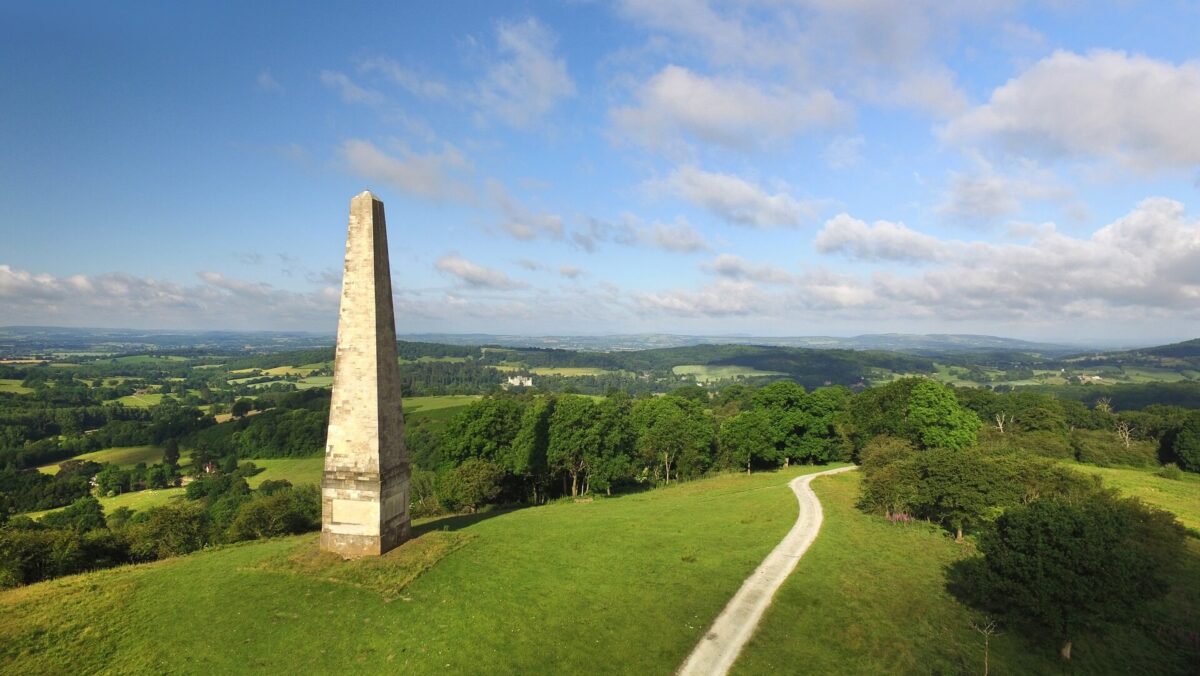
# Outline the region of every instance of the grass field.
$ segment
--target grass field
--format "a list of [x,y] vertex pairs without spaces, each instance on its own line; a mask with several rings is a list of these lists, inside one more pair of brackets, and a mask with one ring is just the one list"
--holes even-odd
[[188,360],[187,357],[171,355],[132,355],[128,356],[116,357],[108,361],[113,364],[141,365],[171,362],[183,362]]
[[[943,567],[972,552],[971,544],[959,545],[939,530],[926,524],[894,524],[854,509],[860,479],[857,472],[817,479],[812,483],[826,514],[820,535],[781,590],[734,669],[734,674],[983,674],[983,639],[969,627],[976,615],[945,592]],[[1071,665],[1063,667],[1053,642],[1031,643],[1009,630],[991,639],[990,666],[992,674],[1187,674],[1200,655],[1186,652],[1186,633],[1196,631],[1200,604],[1200,541],[1189,539],[1191,557],[1170,597],[1152,606],[1150,632],[1164,631],[1166,646],[1133,626],[1114,627],[1108,639],[1089,634],[1076,640]]]
[[154,394],[134,394],[118,398],[116,401],[124,406],[131,407],[149,408],[157,405],[161,402],[164,395],[156,393]]
[[3,392],[19,394],[27,394],[33,392],[33,390],[22,385],[23,380],[15,379],[0,379],[0,392]]
[[[105,449],[76,456],[71,460],[87,460],[100,463],[112,463],[124,467],[132,467],[143,461],[149,466],[162,461],[162,447],[149,445],[147,446],[121,447]],[[48,474],[54,474],[58,472],[59,462],[38,467],[39,471]]]
[[308,368],[293,366],[282,366],[273,368],[262,370],[263,375],[280,376],[289,376],[293,375],[300,376],[308,376],[316,368]]
[[437,410],[464,407],[480,399],[480,395],[448,395],[444,396],[410,397],[403,398],[403,405],[406,413],[429,413]]
[[[391,592],[398,600],[368,586],[340,582],[326,570],[314,574],[278,568],[272,560],[305,560],[317,540],[313,535],[231,546],[152,564],[71,577],[0,593],[0,672],[9,672],[325,673],[351,670],[356,673],[672,673],[741,583],[792,524],[797,507],[785,482],[810,468],[792,468],[786,472],[722,476],[650,492],[584,503],[566,501],[538,508],[444,519],[425,526],[424,531],[458,531],[470,538],[405,587]],[[180,636],[189,636],[186,660],[163,645],[176,645]],[[835,634],[812,638],[812,643],[825,644],[839,640]],[[407,547],[423,546],[420,537]]]
[[287,480],[294,485],[311,484],[320,485],[324,467],[324,455],[314,457],[298,458],[249,459],[241,462],[251,462],[266,470],[247,479],[251,488],[258,488],[265,480]]
[[728,365],[681,365],[673,367],[672,371],[676,375],[691,375],[700,383],[708,383],[741,378],[782,375],[787,375],[779,372],[759,370],[751,367]]
[[614,372],[607,369],[588,367],[534,367],[529,371],[535,375],[550,376],[579,377],[580,376],[596,376]]
[[296,383],[297,389],[307,389],[323,387],[332,387],[333,381],[333,376],[309,376]]
[[1146,503],[1175,513],[1181,523],[1200,537],[1200,475],[1192,473],[1182,473],[1180,479],[1168,479],[1155,475],[1157,469],[1105,468],[1071,462],[1067,464],[1076,470],[1101,476],[1105,485],[1117,488],[1125,495],[1139,498]]

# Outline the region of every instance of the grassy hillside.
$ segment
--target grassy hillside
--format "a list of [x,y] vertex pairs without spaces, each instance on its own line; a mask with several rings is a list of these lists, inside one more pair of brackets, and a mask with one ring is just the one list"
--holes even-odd
[[[584,503],[564,502],[512,512],[446,519],[425,525],[425,531],[458,530],[469,539],[407,587],[384,594],[359,581],[334,582],[328,569],[304,573],[316,540],[313,535],[228,547],[156,563],[61,579],[0,594],[0,672],[146,672],[227,673],[251,670],[276,673],[353,671],[357,673],[672,673],[742,581],[794,522],[796,506],[785,482],[810,468],[793,468],[785,472],[723,476],[645,493]],[[164,649],[186,635],[186,655]]]
[[1117,488],[1125,495],[1136,497],[1150,505],[1173,512],[1181,523],[1196,534],[1200,536],[1200,474],[1182,473],[1178,479],[1167,479],[1156,474],[1157,469],[1137,468],[1105,468],[1075,463],[1067,463],[1076,470],[1098,475],[1103,479],[1104,485]]
[[[78,460],[91,461],[99,463],[112,463],[124,467],[132,467],[140,463],[151,465],[162,462],[163,454],[162,448],[158,446],[147,445],[145,446],[119,447],[100,450],[75,456],[70,460]],[[38,471],[48,474],[56,474],[59,470],[59,466],[63,461],[57,462],[38,467]]]
[[[938,529],[924,524],[894,524],[855,509],[860,476],[850,473],[813,481],[826,517],[820,536],[784,586],[733,670],[735,674],[794,673],[801,664],[805,673],[824,674],[983,674],[983,639],[969,625],[979,617],[944,591],[943,567],[972,552],[970,544],[958,545]],[[1185,633],[1200,627],[1200,590],[1193,582],[1200,578],[1200,541],[1189,539],[1190,559],[1170,597],[1154,605],[1148,628],[1116,627],[1107,639],[1089,635],[1076,640],[1071,668],[1063,668],[1053,642],[1036,646],[1009,631],[991,640],[991,674],[1096,674],[1103,673],[1186,674],[1200,656],[1193,644],[1189,651]]]

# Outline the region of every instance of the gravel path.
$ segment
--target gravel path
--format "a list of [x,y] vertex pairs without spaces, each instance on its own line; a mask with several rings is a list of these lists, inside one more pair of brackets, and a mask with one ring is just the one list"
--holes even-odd
[[781,542],[764,560],[729,602],[677,672],[681,676],[722,676],[727,673],[752,635],[775,593],[795,567],[799,559],[816,538],[823,519],[820,503],[810,487],[811,481],[817,477],[852,470],[856,466],[849,466],[797,477],[789,483],[799,502],[799,513],[796,523]]

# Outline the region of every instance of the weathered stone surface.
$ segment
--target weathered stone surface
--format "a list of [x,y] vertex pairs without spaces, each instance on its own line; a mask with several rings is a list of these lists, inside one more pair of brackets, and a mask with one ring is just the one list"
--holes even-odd
[[384,554],[410,537],[409,494],[410,470],[404,445],[402,408],[389,261],[383,203],[366,191],[354,197],[351,202],[337,340],[334,376],[322,490],[322,525],[321,548],[349,558]]

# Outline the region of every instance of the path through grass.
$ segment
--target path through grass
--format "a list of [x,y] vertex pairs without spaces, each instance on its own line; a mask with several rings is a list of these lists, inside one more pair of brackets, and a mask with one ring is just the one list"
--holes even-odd
[[[855,509],[861,479],[856,472],[813,480],[813,487],[821,501],[826,518],[819,537],[781,590],[731,673],[740,674],[810,673],[815,674],[982,674],[982,638],[969,627],[978,616],[945,592],[943,570],[947,564],[973,553],[972,544],[959,545],[938,529],[927,524],[895,524]],[[991,674],[1097,674],[1101,673],[1184,674],[1200,660],[1200,653],[1186,643],[1187,631],[1195,632],[1200,622],[1200,589],[1192,582],[1200,578],[1200,542],[1189,538],[1190,557],[1170,597],[1152,606],[1146,632],[1134,626],[1115,627],[1108,637],[1084,636],[1076,640],[1073,662],[1066,668],[1058,661],[1055,642],[1032,644],[1010,630],[991,641]],[[1154,634],[1161,631],[1169,638],[1155,639]]]
[[[264,561],[315,541],[314,535],[232,546],[154,564],[67,578],[0,594],[0,672],[28,672],[325,673],[672,673],[742,582],[795,521],[796,505],[786,481],[813,468],[793,468],[779,473],[723,476],[644,493],[586,503],[564,502],[494,515],[449,518],[425,528],[460,530],[471,539],[405,588],[391,604],[378,592],[315,577],[259,569]],[[179,636],[188,636],[186,656],[162,647],[178,644]]]

